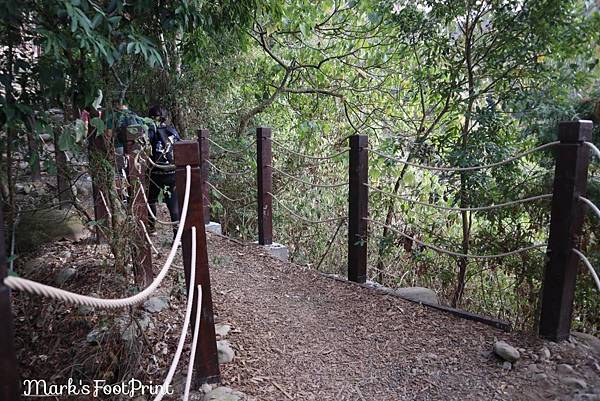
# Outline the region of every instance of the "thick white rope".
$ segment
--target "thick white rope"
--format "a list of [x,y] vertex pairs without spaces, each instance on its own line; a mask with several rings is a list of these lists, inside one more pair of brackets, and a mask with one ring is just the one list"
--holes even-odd
[[417,168],[434,171],[451,172],[459,172],[480,170],[500,166],[519,159],[536,151],[559,144],[561,141],[555,141],[553,142],[547,143],[518,154],[512,157],[499,162],[479,166],[461,167],[441,167],[417,164],[391,156],[375,149],[368,148],[369,151],[387,159]]
[[600,158],[600,149],[597,148],[594,144],[590,142],[584,141],[584,144],[588,146],[592,151],[599,160]]
[[112,220],[112,214],[104,196],[102,191],[99,190],[98,192],[100,195],[102,201],[105,207],[105,209],[110,219]]
[[253,172],[253,170],[251,169],[247,169],[240,172],[230,172],[222,170],[209,160],[205,160],[206,163],[210,166],[216,171],[226,176],[244,176]]
[[269,192],[266,193],[271,196],[278,204],[290,214],[295,217],[305,222],[312,224],[322,224],[332,222],[338,222],[347,218],[343,217],[332,218],[321,220],[312,220],[299,215],[294,211],[288,207],[280,200],[276,196]]
[[157,256],[159,253],[159,252],[155,246],[149,235],[143,220],[140,219],[139,221],[141,225],[145,235],[147,241]]
[[198,285],[198,303],[196,313],[196,317],[193,336],[187,373],[185,389],[184,394],[183,401],[188,401],[190,391],[194,365],[199,334],[199,330],[201,323],[202,296],[202,289],[201,285]]
[[[10,276],[4,278],[4,284],[8,287],[14,290],[19,290],[60,300],[70,303],[84,305],[101,308],[119,308],[126,307],[137,304],[146,300],[158,287],[166,275],[176,255],[183,231],[184,223],[180,224],[173,243],[171,250],[163,267],[152,283],[146,288],[137,294],[130,297],[117,299],[105,299],[82,295],[60,289],[33,281],[18,277]],[[186,185],[181,218],[181,222],[185,222],[187,216],[191,183],[191,168],[188,164],[186,167]]]
[[579,199],[585,203],[597,216],[598,217],[600,218],[600,210],[593,202],[586,198],[582,196],[579,196]]
[[572,251],[577,254],[586,266],[591,274],[599,291],[600,291],[600,279],[597,274],[595,270],[585,255],[578,250],[574,248],[573,247]]
[[182,353],[189,326],[194,296],[194,287],[196,271],[196,254],[197,250],[196,233],[196,227],[193,225],[191,234],[192,236],[191,262],[190,273],[190,283],[188,291],[188,296],[184,321],[179,339],[177,348],[169,370],[162,387],[162,391],[154,398],[154,401],[160,401],[164,396],[173,378]]
[[344,182],[329,184],[318,184],[303,180],[297,177],[291,175],[273,166],[269,166],[267,167],[271,167],[274,171],[296,181],[310,186],[324,188],[334,188],[348,186],[348,182]]
[[156,163],[149,157],[147,157],[146,160],[155,168],[167,171],[174,171],[176,170],[176,166],[171,164],[167,165],[161,165]]
[[214,190],[214,191],[225,199],[231,202],[240,202],[248,200],[248,197],[233,199],[229,197],[223,193],[218,189],[211,183],[209,181],[205,181],[206,184]]
[[522,199],[494,205],[477,207],[468,207],[464,208],[458,207],[448,207],[419,201],[400,195],[381,190],[367,184],[363,184],[370,189],[383,194],[411,203],[447,211],[480,211],[496,209],[535,200],[552,198],[553,194],[547,194],[530,197]]
[[533,249],[546,248],[547,244],[538,244],[503,253],[490,255],[480,255],[466,254],[455,252],[433,245],[425,243],[391,226],[372,219],[365,218],[365,220],[387,228],[423,246],[444,254],[447,254],[453,256],[477,259],[490,259],[499,258],[516,254]]
[[152,211],[145,193],[145,192],[142,185],[141,188],[141,192],[145,202],[147,210],[153,219],[160,224],[165,225],[175,225],[179,224],[179,221],[173,222],[167,222],[159,220],[156,215]]
[[334,154],[326,156],[315,156],[303,154],[296,151],[287,147],[281,143],[271,138],[271,142],[288,153],[296,155],[305,158],[315,160],[329,160],[335,158],[348,152],[350,148],[344,148],[340,151]]

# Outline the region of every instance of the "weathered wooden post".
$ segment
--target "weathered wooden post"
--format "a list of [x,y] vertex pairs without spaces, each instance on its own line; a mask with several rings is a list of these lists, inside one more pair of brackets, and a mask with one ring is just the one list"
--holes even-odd
[[[82,120],[86,123],[88,135],[87,134],[88,146],[88,160],[90,169],[100,167],[96,165],[96,159],[102,157],[106,157],[107,150],[103,135],[98,136],[96,127],[90,125],[90,120],[91,114],[85,110],[81,115]],[[101,224],[107,228],[109,225],[107,206],[100,195],[99,187],[96,174],[91,174],[92,180],[92,194],[94,210],[94,217],[97,225]],[[101,239],[101,230],[97,226],[94,231],[96,243],[99,243]],[[96,111],[95,115],[99,115]]]
[[5,401],[15,401],[19,399],[20,389],[14,340],[14,333],[13,318],[11,308],[10,289],[3,284],[4,278],[8,275],[7,262],[5,250],[5,230],[2,207],[0,202],[0,400]]
[[[197,388],[200,384],[220,382],[220,375],[217,352],[212,300],[206,241],[206,234],[204,228],[203,203],[203,196],[200,190],[202,183],[202,175],[200,167],[200,160],[199,145],[197,141],[181,141],[174,144],[174,155],[176,167],[176,187],[180,209],[183,211],[183,203],[185,195],[186,179],[186,166],[191,165],[191,185],[188,209],[182,239],[182,249],[186,286],[193,285],[196,291],[194,297],[198,296],[196,288],[201,284],[203,295],[198,345],[196,351],[193,383]],[[195,283],[190,283],[191,255],[191,229],[194,225],[196,229],[197,241]],[[193,320],[196,315],[196,304],[192,311]],[[196,322],[192,320],[192,328]]]
[[202,176],[201,190],[203,195],[203,208],[204,224],[206,225],[210,223],[211,215],[210,200],[209,189],[207,184],[209,177],[210,168],[209,164],[210,156],[209,129],[198,129],[197,134],[198,141],[200,148],[200,165]]
[[354,135],[349,138],[350,147],[349,160],[349,188],[348,231],[348,280],[360,283],[366,282],[367,274],[367,223],[366,219],[368,215],[368,167],[368,137],[364,135]]
[[[139,129],[136,133],[130,132],[131,126],[127,132],[124,152],[127,160],[128,190],[129,200],[132,213],[137,223],[147,225],[148,217],[147,207],[144,199],[141,193],[142,188],[145,184],[147,167],[146,162],[141,154],[141,150],[140,141],[143,135],[143,131]],[[137,228],[135,231],[137,248],[134,258],[136,281],[139,285],[145,287],[153,281],[154,276],[152,268],[152,263],[151,248],[145,236],[144,229],[138,224],[136,224]]]
[[258,236],[258,243],[261,245],[271,245],[273,240],[272,225],[272,155],[271,128],[265,127],[258,127],[256,132],[257,136],[257,185]]
[[556,151],[556,162],[551,212],[550,230],[542,294],[542,303],[539,330],[540,336],[555,341],[567,340],[570,333],[576,277],[580,258],[571,250],[578,244],[584,217],[584,204],[577,198],[586,192],[589,151],[583,141],[591,141],[593,125],[591,121],[560,122],[558,135],[560,142]]

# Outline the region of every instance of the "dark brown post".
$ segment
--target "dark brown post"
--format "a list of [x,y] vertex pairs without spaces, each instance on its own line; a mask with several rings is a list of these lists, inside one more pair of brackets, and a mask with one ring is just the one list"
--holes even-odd
[[273,237],[272,230],[272,166],[271,128],[265,127],[258,127],[256,132],[257,136],[257,187],[258,191],[257,195],[258,213],[258,243],[261,245],[271,245]]
[[368,201],[368,154],[367,145],[368,147],[368,137],[364,135],[354,135],[349,138],[350,147],[349,162],[349,191],[348,234],[348,280],[360,283],[366,282],[367,274],[367,227]]
[[[220,375],[217,352],[212,300],[206,241],[206,234],[204,229],[203,206],[203,197],[200,189],[202,182],[202,173],[199,165],[200,161],[199,145],[197,141],[181,141],[174,144],[174,155],[176,167],[176,187],[180,209],[183,213],[183,203],[185,195],[186,179],[186,166],[191,165],[191,185],[188,209],[182,239],[182,250],[185,276],[188,289],[190,284],[194,285],[195,298],[198,294],[196,288],[201,284],[203,295],[198,345],[196,351],[193,383],[197,387],[204,383],[213,383],[220,382]],[[191,253],[191,229],[194,225],[196,229],[197,242],[195,283],[190,283]],[[195,324],[196,305],[194,305],[192,312],[192,328]]]
[[[88,155],[88,159],[90,168],[98,167],[95,162],[95,158],[106,157],[106,148],[103,136],[98,136],[96,127],[90,125],[90,113],[86,111],[82,113],[82,118],[87,125]],[[96,223],[108,227],[109,225],[107,206],[102,199],[99,192],[96,174],[91,174],[92,180],[92,193],[94,209],[94,214]],[[101,230],[97,227],[95,230],[95,238],[97,243],[101,240]]]
[[572,249],[578,245],[584,214],[584,206],[578,197],[586,193],[587,173],[589,158],[589,150],[582,142],[591,140],[593,125],[591,121],[578,121],[559,123],[559,144],[556,151],[556,162],[547,257],[543,285],[541,315],[539,329],[540,336],[555,341],[567,340],[570,333],[575,285],[579,259]]
[[[147,169],[146,162],[140,154],[141,150],[139,141],[144,133],[140,130],[134,133],[128,131],[126,135],[125,154],[127,161],[128,188],[129,202],[133,202],[131,209],[133,216],[135,216],[136,222],[141,220],[145,226],[147,224],[148,216],[147,207],[140,191],[146,182],[146,173]],[[154,277],[152,266],[152,261],[151,250],[142,227],[138,226],[136,233],[136,243],[138,246],[134,258],[134,265],[136,268],[136,282],[141,286],[145,287],[151,283]]]
[[13,318],[11,308],[10,289],[3,284],[3,280],[8,275],[5,247],[5,229],[3,217],[2,205],[0,203],[0,400],[5,401],[15,401],[19,399],[20,390],[14,341],[14,333]]
[[203,197],[203,204],[204,208],[203,212],[204,220],[204,224],[209,224],[211,220],[211,215],[209,189],[207,184],[209,177],[210,168],[209,164],[210,156],[209,129],[199,129],[197,133],[198,142],[200,147],[200,166],[202,174],[202,185],[201,185]]

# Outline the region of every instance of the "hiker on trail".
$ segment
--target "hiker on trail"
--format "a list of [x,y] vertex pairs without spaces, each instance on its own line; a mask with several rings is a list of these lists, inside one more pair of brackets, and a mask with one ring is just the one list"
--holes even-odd
[[115,102],[113,106],[115,110],[107,117],[107,127],[113,131],[112,138],[115,149],[115,162],[117,189],[119,193],[123,194],[123,198],[127,198],[124,188],[127,187],[122,183],[127,179],[126,174],[128,168],[124,152],[126,141],[127,133],[129,129],[145,130],[145,123],[143,119],[130,109],[125,101],[120,102]]
[[175,168],[173,154],[173,144],[181,139],[178,133],[174,127],[167,123],[167,110],[157,104],[149,109],[149,117],[153,119],[153,123],[149,124],[148,135],[151,147],[150,174],[150,186],[149,190],[148,201],[152,214],[149,214],[149,228],[151,232],[155,232],[155,227],[156,219],[152,215],[156,216],[157,210],[156,205],[162,193],[162,200],[167,205],[170,214],[171,222],[177,222],[180,218],[180,214],[177,196],[175,186]]

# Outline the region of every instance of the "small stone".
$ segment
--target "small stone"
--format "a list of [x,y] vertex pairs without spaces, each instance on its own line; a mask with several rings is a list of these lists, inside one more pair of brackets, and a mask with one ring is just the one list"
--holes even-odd
[[64,284],[71,278],[75,275],[77,271],[73,268],[67,268],[60,270],[57,274],[55,280],[58,285],[62,285]]
[[512,368],[512,363],[507,361],[504,361],[502,365],[502,368],[505,370],[511,370]]
[[547,347],[543,346],[539,352],[539,358],[542,360],[546,360],[550,359],[551,355],[550,351]]
[[94,345],[99,344],[102,339],[107,331],[107,327],[99,327],[101,328],[96,328],[87,334],[86,339],[87,342]]
[[235,353],[231,346],[229,342],[225,340],[217,341],[218,360],[220,364],[230,363],[235,357]]
[[511,363],[517,361],[520,357],[519,351],[507,343],[503,341],[497,341],[494,345],[494,353],[506,361],[511,362]]
[[39,137],[42,141],[47,142],[53,140],[53,138],[50,134],[44,133],[43,133],[39,135]]
[[150,313],[154,313],[159,312],[169,307],[169,305],[168,298],[164,297],[153,297],[144,302],[144,309]]
[[78,313],[82,315],[88,315],[94,312],[95,309],[93,307],[86,305],[79,305],[77,309]]
[[533,377],[534,380],[539,381],[545,380],[547,379],[547,375],[543,373],[536,373]]
[[587,387],[587,383],[582,379],[576,377],[568,376],[561,376],[559,379],[561,383],[565,384],[566,385],[574,386],[578,387],[582,389],[586,389]]
[[573,375],[575,372],[572,366],[567,364],[559,364],[557,367],[557,373],[561,375]]
[[213,386],[212,384],[204,383],[201,387],[201,391],[206,394],[213,390]]
[[215,327],[215,334],[221,338],[225,338],[227,336],[231,329],[231,326],[227,324],[216,324]]
[[204,401],[240,401],[244,398],[244,394],[237,391],[235,391],[228,387],[218,387],[206,394]]

